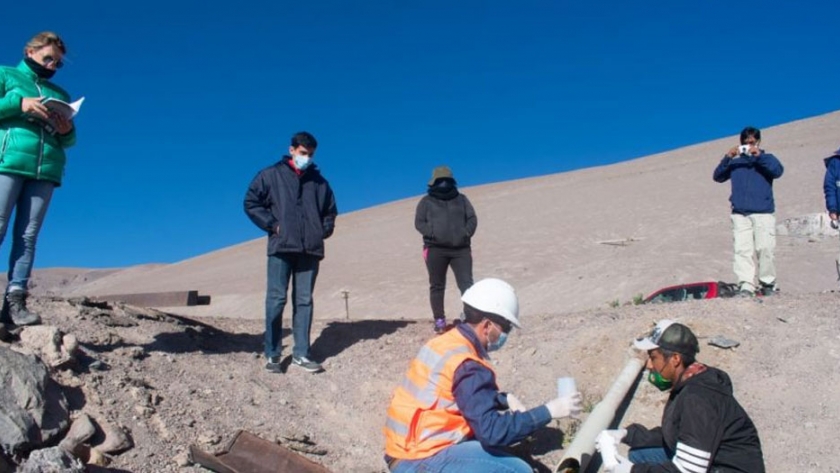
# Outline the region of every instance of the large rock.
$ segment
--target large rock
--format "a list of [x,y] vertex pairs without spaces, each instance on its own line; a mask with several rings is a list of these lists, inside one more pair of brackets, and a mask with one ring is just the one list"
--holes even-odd
[[84,466],[81,461],[59,447],[53,447],[47,449],[37,450],[32,453],[27,460],[18,471],[20,473],[83,473],[86,471]]
[[59,385],[49,377],[46,367],[37,357],[18,353],[0,345],[0,448],[9,455],[23,453],[41,447],[66,431],[69,425],[69,417],[67,401]]
[[78,348],[78,340],[71,334],[63,334],[57,327],[47,325],[25,326],[20,334],[20,352],[34,354],[40,357],[44,363],[52,367],[58,367],[63,366],[72,361]]

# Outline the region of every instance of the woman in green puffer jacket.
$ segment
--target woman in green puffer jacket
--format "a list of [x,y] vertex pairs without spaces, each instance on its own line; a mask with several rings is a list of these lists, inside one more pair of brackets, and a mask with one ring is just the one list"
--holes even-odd
[[59,36],[51,32],[43,32],[34,36],[24,47],[24,60],[16,67],[0,67],[0,244],[5,236],[11,214],[16,209],[16,215],[12,231],[12,243],[8,281],[0,321],[20,325],[40,323],[40,317],[26,309],[27,287],[33,265],[36,241],[54,190],[60,185],[66,159],[64,150],[75,143],[75,127],[71,121],[49,111],[42,101],[49,97],[69,102],[69,94],[49,80],[61,66],[67,48]]

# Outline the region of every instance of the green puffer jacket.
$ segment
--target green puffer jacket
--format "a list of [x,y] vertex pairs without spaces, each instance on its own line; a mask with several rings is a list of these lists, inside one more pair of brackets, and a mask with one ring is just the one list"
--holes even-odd
[[21,102],[24,97],[50,97],[69,102],[70,98],[68,93],[50,81],[38,77],[25,63],[21,62],[16,68],[8,67],[0,67],[0,173],[20,175],[30,178],[55,182],[57,186],[61,184],[66,158],[64,149],[74,145],[76,137],[75,126],[67,135],[50,134],[35,121],[28,119],[21,111]]

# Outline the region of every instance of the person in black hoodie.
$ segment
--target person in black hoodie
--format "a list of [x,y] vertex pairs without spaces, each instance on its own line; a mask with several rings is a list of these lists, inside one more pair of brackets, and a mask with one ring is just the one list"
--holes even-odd
[[668,320],[661,320],[649,335],[634,342],[636,349],[648,351],[648,380],[661,391],[672,390],[664,409],[661,428],[648,429],[638,424],[633,424],[624,429],[605,431],[617,442],[622,441],[630,446],[629,459],[617,456],[618,464],[605,470],[612,473],[625,473],[662,472],[763,473],[765,469],[762,450],[757,430],[751,419],[734,397],[732,384],[728,375],[723,371],[695,361],[699,346],[696,336],[684,325]]
[[320,262],[324,257],[324,240],[331,236],[334,230],[337,213],[336,201],[328,182],[313,162],[317,142],[314,136],[306,132],[299,132],[292,137],[289,153],[278,162],[260,171],[250,183],[244,201],[244,210],[253,223],[268,234],[267,251],[268,259],[265,319],[266,325],[264,349],[267,360],[265,369],[274,373],[281,373],[281,317],[286,302],[289,283],[291,278],[293,299],[292,330],[294,341],[292,364],[310,372],[323,371],[322,365],[310,358],[310,334],[313,306],[313,293]]
[[430,302],[434,320],[436,333],[443,333],[446,328],[444,301],[447,268],[451,267],[462,295],[473,283],[471,247],[471,238],[475,233],[477,226],[476,212],[467,197],[458,191],[457,184],[449,167],[440,165],[434,169],[428,187],[427,195],[422,198],[416,207],[415,227],[423,236],[424,247],[423,254],[429,276],[430,288]]

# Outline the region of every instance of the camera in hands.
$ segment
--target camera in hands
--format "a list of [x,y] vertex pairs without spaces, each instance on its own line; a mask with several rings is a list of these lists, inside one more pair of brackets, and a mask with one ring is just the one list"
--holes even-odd
[[750,150],[750,145],[740,145],[738,148],[739,154],[744,155],[748,155]]

